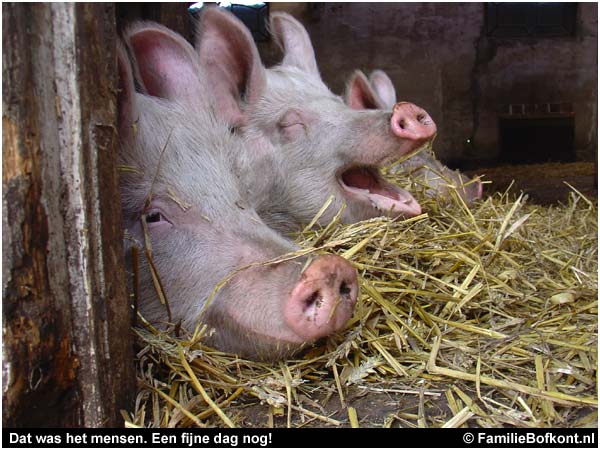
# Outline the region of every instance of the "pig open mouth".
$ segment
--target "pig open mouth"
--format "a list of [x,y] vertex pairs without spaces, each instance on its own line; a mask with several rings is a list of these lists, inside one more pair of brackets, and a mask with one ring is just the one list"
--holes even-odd
[[414,197],[408,192],[392,184],[385,181],[380,174],[377,168],[365,166],[347,168],[339,174],[337,178],[344,191],[354,200],[362,201],[369,204],[374,208],[388,215],[403,215],[407,217],[412,217],[421,214],[421,207]]

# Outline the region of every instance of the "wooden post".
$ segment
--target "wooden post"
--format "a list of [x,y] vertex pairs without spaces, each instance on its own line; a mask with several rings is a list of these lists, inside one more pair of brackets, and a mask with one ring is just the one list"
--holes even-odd
[[131,330],[131,314],[125,286],[120,205],[115,165],[118,139],[116,133],[116,101],[115,16],[114,5],[106,3],[3,3],[3,340],[2,370],[3,382],[3,426],[110,426],[122,426],[121,408],[131,409],[135,383]]

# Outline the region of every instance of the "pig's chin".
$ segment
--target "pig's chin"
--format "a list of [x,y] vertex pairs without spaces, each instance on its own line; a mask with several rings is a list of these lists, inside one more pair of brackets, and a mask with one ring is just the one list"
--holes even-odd
[[369,206],[382,214],[390,216],[395,216],[402,215],[406,217],[412,217],[421,214],[421,206],[409,192],[384,180],[376,168],[364,166],[347,168],[339,174],[337,178],[340,185],[347,198],[353,202],[360,202]]
[[248,327],[237,324],[227,320],[218,319],[215,323],[211,323],[211,327],[215,331],[204,340],[207,344],[222,351],[239,355],[241,357],[257,360],[268,361],[274,361],[292,356],[304,348],[309,343],[292,332],[275,328],[271,330],[254,330]]

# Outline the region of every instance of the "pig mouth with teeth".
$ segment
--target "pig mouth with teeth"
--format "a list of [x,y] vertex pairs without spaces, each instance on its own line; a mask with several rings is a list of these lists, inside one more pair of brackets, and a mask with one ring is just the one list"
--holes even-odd
[[384,180],[377,167],[369,166],[354,166],[340,170],[336,176],[336,178],[342,189],[343,194],[351,201],[356,202],[360,202],[370,206],[378,211],[391,216],[402,215],[406,217],[412,217],[421,214],[421,206],[413,196],[405,190]]

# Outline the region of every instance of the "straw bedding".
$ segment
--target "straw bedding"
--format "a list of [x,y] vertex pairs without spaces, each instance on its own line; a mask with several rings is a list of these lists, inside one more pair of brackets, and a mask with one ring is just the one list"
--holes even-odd
[[179,332],[179,338],[145,324],[134,329],[139,347],[136,361],[139,386],[134,411],[122,411],[126,426],[167,427],[255,426],[432,427],[482,426],[487,427],[519,426],[597,427],[597,362],[598,284],[597,201],[572,190],[567,203],[549,207],[529,204],[523,195],[499,192],[469,208],[453,193],[447,202],[426,199],[410,185],[427,213],[407,220],[378,218],[347,226],[334,221],[323,229],[306,229],[295,238],[304,252],[333,252],[346,258],[358,269],[361,286],[357,308],[345,330],[300,353],[297,358],[273,364],[245,360],[205,347],[201,340],[206,328]]

